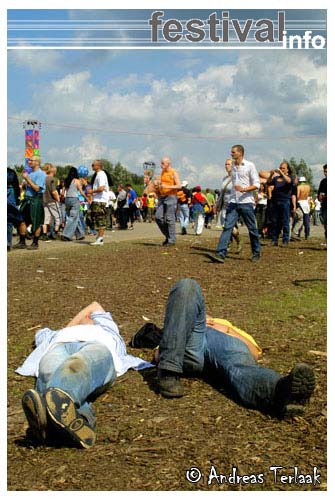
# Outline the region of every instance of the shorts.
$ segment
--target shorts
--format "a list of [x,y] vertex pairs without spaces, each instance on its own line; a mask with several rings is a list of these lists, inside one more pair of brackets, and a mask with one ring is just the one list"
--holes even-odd
[[44,222],[44,214],[43,199],[42,194],[34,197],[28,197],[24,199],[20,207],[20,211],[27,226],[32,225],[32,232],[34,233]]
[[105,204],[104,203],[96,202],[92,202],[90,209],[91,215],[91,219],[95,230],[96,229],[106,229],[107,225],[106,222],[107,208]]
[[50,225],[51,220],[54,219],[56,224],[54,225],[59,226],[61,222],[61,212],[59,204],[56,202],[51,202],[44,206],[44,224],[46,225]]

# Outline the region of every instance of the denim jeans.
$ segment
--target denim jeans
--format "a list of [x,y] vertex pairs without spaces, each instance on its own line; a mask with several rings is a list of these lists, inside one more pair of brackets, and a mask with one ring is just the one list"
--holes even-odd
[[248,228],[252,252],[253,255],[260,255],[260,245],[258,231],[254,211],[253,203],[229,203],[227,208],[223,231],[221,234],[217,248],[217,252],[224,258],[227,253],[228,246],[231,240],[232,231],[240,215]]
[[158,206],[156,211],[155,218],[157,224],[159,228],[169,243],[176,243],[176,220],[177,196],[164,196],[159,198]]
[[245,406],[262,410],[268,410],[272,407],[276,383],[282,376],[273,370],[262,366],[257,363],[244,342],[239,339],[220,332],[212,328],[206,327],[206,315],[204,298],[200,287],[196,281],[191,279],[182,279],[175,284],[171,290],[166,309],[163,335],[159,346],[160,354],[159,368],[180,373],[184,372],[214,377],[217,382],[224,383],[226,388],[233,392]]
[[73,197],[69,197],[65,199],[66,203],[66,223],[65,228],[63,232],[63,236],[67,238],[72,239],[73,235],[76,235],[76,239],[81,238],[84,234],[81,227],[79,219],[80,207],[80,203],[78,198]]
[[297,207],[297,210],[295,215],[293,224],[292,228],[292,232],[294,236],[298,236],[300,238],[302,230],[304,229],[304,232],[305,238],[308,238],[310,234],[310,214],[305,214],[301,208],[302,207]]
[[272,227],[270,236],[271,236],[272,241],[277,242],[280,234],[281,230],[283,231],[283,243],[288,243],[290,239],[290,199],[286,200],[272,201]]
[[86,342],[70,342],[57,344],[42,357],[39,367],[39,374],[36,383],[36,390],[43,396],[48,388],[55,387],[63,390],[68,393],[75,403],[79,413],[85,416],[92,425],[95,426],[95,418],[92,405],[86,401],[89,395],[96,394],[103,392],[111,382],[116,379],[116,374],[111,353],[104,345],[98,343]]
[[186,203],[184,204],[179,204],[178,209],[178,217],[180,224],[181,228],[183,228],[187,229],[187,227],[189,223],[189,207]]

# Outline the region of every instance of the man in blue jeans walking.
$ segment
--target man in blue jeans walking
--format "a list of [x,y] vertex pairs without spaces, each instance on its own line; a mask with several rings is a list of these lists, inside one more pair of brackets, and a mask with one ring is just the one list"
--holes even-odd
[[306,403],[314,391],[315,381],[313,370],[306,364],[296,364],[287,376],[283,376],[276,372],[257,363],[257,354],[250,341],[238,334],[238,329],[224,327],[214,320],[206,319],[206,314],[204,298],[199,284],[194,279],[182,279],[173,286],[168,299],[165,316],[163,333],[159,346],[158,377],[160,394],[170,398],[183,396],[183,388],[179,377],[184,373],[196,375],[213,376],[215,380],[223,383],[241,403],[248,407],[275,414],[280,417],[302,414]]
[[94,444],[96,439],[96,421],[92,406],[87,399],[105,391],[117,377],[125,373],[129,368],[142,369],[153,365],[140,359],[127,354],[125,344],[110,313],[105,311],[96,301],[78,313],[62,330],[41,329],[37,332],[35,338],[36,348],[16,371],[20,374],[37,377],[36,388],[27,390],[23,395],[22,404],[32,434],[38,441],[43,442],[54,435],[57,429],[62,431],[65,438],[84,448],[88,448]]
[[251,261],[256,263],[260,258],[260,245],[258,232],[254,210],[254,191],[260,187],[259,175],[254,164],[244,158],[244,147],[241,145],[233,145],[231,151],[231,155],[233,160],[232,169],[232,195],[226,211],[226,216],[223,231],[220,237],[216,254],[208,254],[208,257],[212,260],[219,263],[224,263],[231,237],[232,231],[240,215],[248,228],[252,252]]

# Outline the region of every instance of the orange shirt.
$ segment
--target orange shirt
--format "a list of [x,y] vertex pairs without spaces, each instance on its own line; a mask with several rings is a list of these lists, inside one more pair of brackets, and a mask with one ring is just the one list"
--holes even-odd
[[[172,185],[170,186],[177,184],[175,183],[174,174],[176,173],[175,169],[174,169],[170,167],[166,170],[163,170],[161,174],[160,181],[162,183],[168,185]],[[160,188],[160,195],[162,196],[177,195],[178,189],[164,188]]]

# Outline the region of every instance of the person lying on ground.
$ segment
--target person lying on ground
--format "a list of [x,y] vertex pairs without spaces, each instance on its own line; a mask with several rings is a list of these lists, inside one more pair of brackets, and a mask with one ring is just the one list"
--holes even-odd
[[105,311],[99,303],[93,302],[77,314],[63,329],[53,330],[46,328],[39,330],[35,336],[36,348],[16,371],[18,374],[37,377],[35,389],[29,389],[23,395],[22,404],[32,436],[38,441],[43,443],[62,434],[66,441],[74,443],[83,448],[88,448],[96,442],[96,421],[92,405],[88,400],[104,392],[116,379],[131,368],[139,370],[153,365],[138,358],[127,354],[125,344],[110,313]]
[[205,301],[199,284],[194,279],[182,279],[173,286],[170,292],[166,308],[164,326],[159,343],[158,376],[158,385],[161,395],[168,398],[182,397],[184,392],[180,378],[182,374],[201,376],[212,379],[222,384],[244,406],[275,415],[280,418],[303,414],[305,405],[313,393],[315,386],[315,376],[311,367],[303,363],[297,363],[286,377],[273,370],[258,364],[258,359],[262,351],[253,338],[227,321],[206,317]]

